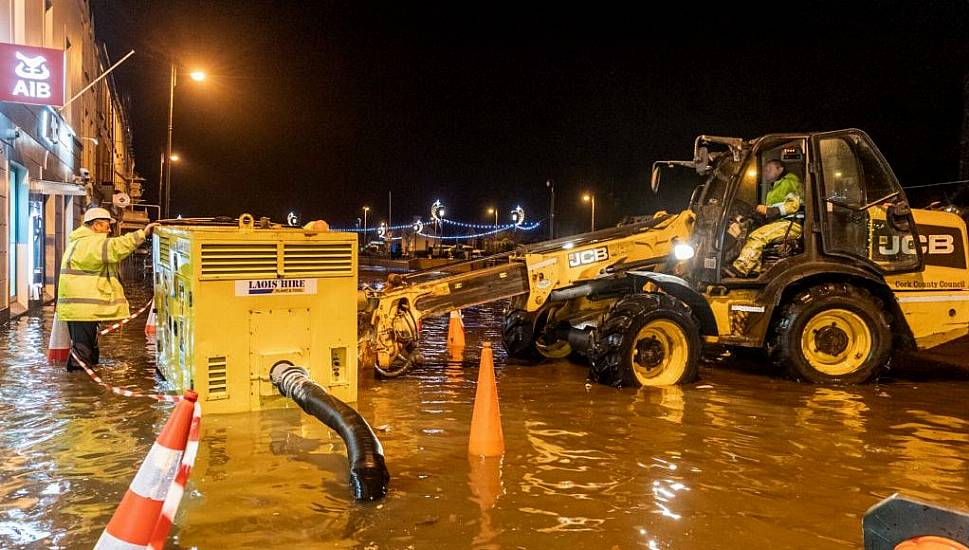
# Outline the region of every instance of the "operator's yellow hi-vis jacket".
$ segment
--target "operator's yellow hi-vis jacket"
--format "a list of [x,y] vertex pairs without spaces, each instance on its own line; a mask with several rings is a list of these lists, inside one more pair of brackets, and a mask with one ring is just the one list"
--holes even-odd
[[771,221],[796,214],[802,205],[803,188],[797,176],[791,173],[786,173],[774,182],[765,199],[765,203],[768,207],[766,217],[768,221]]
[[83,225],[70,233],[68,246],[61,266],[57,304],[58,317],[65,321],[96,321],[121,319],[129,316],[129,307],[119,278],[118,264],[137,249],[146,239],[144,231],[140,230],[117,237],[109,237],[103,233],[98,233]]

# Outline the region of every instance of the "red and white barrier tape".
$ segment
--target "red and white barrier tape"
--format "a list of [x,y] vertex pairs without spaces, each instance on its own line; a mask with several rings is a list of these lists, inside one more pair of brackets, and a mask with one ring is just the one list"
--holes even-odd
[[[72,348],[70,353],[75,362],[80,365],[91,378],[98,384],[104,387],[113,393],[126,397],[144,397],[166,402],[177,402],[182,399],[182,395],[146,394],[137,392],[113,386],[104,382],[86,363],[79,358]],[[136,317],[149,309],[153,303],[153,299],[145,306],[125,319],[114,323],[105,329],[99,331],[99,335],[103,335],[114,331],[126,324]]]
[[131,321],[152,307],[153,303],[152,299],[148,304],[126,318],[116,322],[106,328],[99,331],[99,335],[104,335],[114,331],[129,323]]
[[113,386],[104,382],[84,361],[82,361],[72,349],[71,355],[75,362],[79,364],[92,379],[98,384],[115,394],[127,397],[140,397],[151,398],[159,401],[170,402],[178,402],[183,398],[179,395],[151,394],[141,393]]
[[185,486],[190,475],[196,458],[199,444],[199,431],[202,413],[201,404],[196,401],[185,451],[183,455],[176,475],[170,486],[162,507],[161,514],[148,546],[149,549],[163,549],[184,492]]

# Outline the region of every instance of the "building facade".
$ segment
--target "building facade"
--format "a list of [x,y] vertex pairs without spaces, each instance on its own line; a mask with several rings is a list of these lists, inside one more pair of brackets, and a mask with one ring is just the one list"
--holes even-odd
[[22,313],[30,307],[49,302],[54,298],[59,265],[70,232],[79,224],[85,209],[92,204],[111,205],[111,197],[122,192],[135,199],[141,196],[140,180],[135,176],[131,136],[125,106],[110,75],[71,101],[116,61],[108,58],[105,48],[97,42],[91,8],[87,0],[0,0],[0,43],[64,50],[64,100],[70,102],[61,108],[0,100],[0,267],[0,323]]

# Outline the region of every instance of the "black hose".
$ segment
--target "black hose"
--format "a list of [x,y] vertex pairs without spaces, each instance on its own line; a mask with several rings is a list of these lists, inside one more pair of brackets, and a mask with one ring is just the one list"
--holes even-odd
[[366,421],[354,409],[331,395],[323,388],[309,378],[306,370],[285,361],[272,366],[270,378],[281,394],[292,399],[307,413],[317,418],[340,435],[347,448],[349,464],[349,480],[354,499],[371,501],[379,499],[386,495],[390,477],[386,467],[381,444]]

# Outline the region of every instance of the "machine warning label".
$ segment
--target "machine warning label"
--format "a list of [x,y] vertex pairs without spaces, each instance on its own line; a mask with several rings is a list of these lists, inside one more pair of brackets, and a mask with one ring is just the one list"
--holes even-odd
[[259,279],[257,280],[239,280],[235,282],[235,296],[284,295],[305,294],[309,295],[316,294],[317,290],[317,279]]

